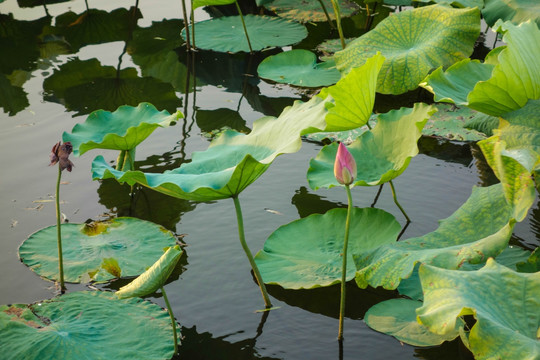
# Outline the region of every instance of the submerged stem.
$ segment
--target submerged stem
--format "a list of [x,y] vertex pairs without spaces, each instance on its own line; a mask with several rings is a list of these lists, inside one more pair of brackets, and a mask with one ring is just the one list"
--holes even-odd
[[349,233],[350,224],[350,220],[353,206],[351,193],[349,185],[345,185],[348,201],[348,208],[346,222],[345,226],[344,243],[342,255],[343,257],[342,266],[341,289],[340,312],[339,319],[339,323],[338,340],[342,341],[343,337],[343,329],[345,308],[346,290],[346,284],[347,262],[347,253]]
[[243,27],[246,37],[248,44],[249,50],[250,48],[250,53],[253,53],[253,51],[247,29],[243,15],[240,7],[237,0],[235,0],[235,3],[239,14],[242,22]]
[[235,206],[238,225],[239,240],[240,240],[243,249],[247,256],[254,273],[264,300],[266,309],[272,307],[266,288],[261,275],[250,250],[246,242],[245,237],[244,229],[242,212],[239,200],[236,194],[233,199]]
[[58,174],[56,186],[56,208],[57,230],[57,244],[58,248],[59,270],[59,274],[60,288],[62,293],[64,293],[65,289],[64,281],[63,260],[62,248],[61,237],[61,220],[62,214],[60,210],[60,203],[59,199],[60,191],[60,186],[62,169],[59,163],[58,168]]
[[173,328],[174,344],[174,354],[176,355],[178,352],[178,340],[176,326],[176,322],[173,315],[172,309],[163,286],[161,286],[161,291],[167,307],[169,315],[170,315],[172,327]]
[[391,187],[393,198],[395,203],[401,211],[409,223],[411,221],[409,217],[405,211],[399,203],[397,199],[396,192],[392,181],[390,180],[389,182]]
[[331,0],[332,2],[333,7],[339,34],[341,42],[342,49],[345,49],[346,45],[345,42],[342,28],[341,23],[341,19],[340,6],[337,0]]

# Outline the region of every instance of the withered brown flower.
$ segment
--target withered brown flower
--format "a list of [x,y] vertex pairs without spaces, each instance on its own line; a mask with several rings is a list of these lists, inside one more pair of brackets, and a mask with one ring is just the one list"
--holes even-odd
[[74,148],[70,142],[66,142],[63,144],[59,142],[54,145],[50,154],[50,162],[49,166],[56,165],[54,164],[58,163],[62,171],[66,168],[70,173],[74,165],[68,158]]

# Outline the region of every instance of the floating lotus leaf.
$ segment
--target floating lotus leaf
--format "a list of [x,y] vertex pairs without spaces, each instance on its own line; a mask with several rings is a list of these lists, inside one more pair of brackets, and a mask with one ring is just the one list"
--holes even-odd
[[540,343],[537,338],[540,321],[540,273],[528,274],[515,272],[497,263],[492,259],[488,259],[486,266],[480,270],[468,272],[448,270],[426,265],[421,266],[419,272],[424,292],[424,305],[417,310],[418,320],[431,331],[440,334],[446,334],[452,330],[458,318],[465,315],[474,315],[476,322],[464,340],[476,359],[540,359]]
[[[435,111],[434,107],[419,102],[412,108],[404,108],[379,115],[377,124],[373,130],[364,133],[347,148],[356,160],[358,177],[353,185],[368,186],[380,185],[397,177],[406,169],[412,157],[418,155],[418,148],[417,143],[423,127],[427,120]],[[328,188],[340,185],[334,176],[333,169],[338,145],[334,143],[323,148],[319,153],[316,158],[311,160],[307,176],[310,187],[316,189],[323,187]]]
[[[240,16],[227,16],[214,19],[202,21],[195,24],[195,43],[198,48],[223,52],[248,52],[250,51]],[[276,17],[247,15],[244,18],[252,49],[258,51],[268,47],[280,47],[294,44],[299,42],[307,36],[307,31],[304,25]],[[182,36],[185,40],[185,29],[182,29]]]
[[532,273],[539,272],[540,270],[540,247],[537,247],[530,255],[526,260],[521,262],[516,265],[517,271],[522,272]]
[[[323,22],[328,20],[323,9],[319,1],[317,0],[273,0],[270,4],[265,7],[274,12],[281,17],[304,23],[309,22]],[[338,0],[339,5],[340,7],[341,17],[348,17],[360,10],[359,6],[352,1],[344,0]],[[335,15],[333,11],[333,6],[331,0],[323,0],[323,2],[331,19],[335,21]]]
[[70,133],[64,132],[63,137],[63,142],[70,141],[73,146],[73,155],[78,156],[92,149],[132,150],[143,141],[158,127],[165,127],[175,123],[179,119],[183,117],[182,112],[177,112],[172,115],[165,111],[158,111],[152,104],[146,103],[141,103],[137,107],[127,106],[122,106],[113,112],[98,110],[90,114],[84,123],[75,125]]
[[381,286],[388,290],[397,288],[401,280],[410,277],[416,264],[423,263],[450,269],[457,269],[467,262],[475,263],[485,261],[488,257],[498,255],[507,245],[512,232],[514,222],[512,215],[513,210],[506,201],[500,183],[486,188],[473,188],[472,194],[468,200],[448,218],[441,221],[438,229],[423,236],[409,239],[382,246],[374,251],[354,256],[357,267],[356,281],[359,287],[365,288],[369,285],[373,287]]
[[425,3],[433,3],[447,5],[451,5],[456,7],[467,8],[472,8],[476,7],[480,9],[484,6],[484,1],[486,0],[415,0],[416,2]]
[[504,34],[503,40],[508,45],[502,49],[493,50],[492,59],[482,64],[476,61],[465,60],[452,66],[445,73],[439,68],[426,78],[422,86],[434,93],[436,101],[450,101],[460,105],[466,105],[471,108],[496,117],[521,108],[531,99],[540,99],[540,46],[529,46],[540,42],[540,31],[535,23],[527,22],[516,26],[508,22],[503,23],[499,22],[496,27],[497,31]]
[[[103,260],[110,258],[117,259],[123,277],[136,276],[142,273],[161,256],[163,247],[175,246],[176,238],[172,233],[155,224],[134,218],[125,217],[102,222],[94,222],[87,224],[66,223],[61,225],[64,269],[65,282],[107,281],[116,277],[101,268]],[[58,280],[57,226],[50,226],[36,232],[23,242],[19,249],[19,256],[22,262],[39,275],[50,280]]]
[[434,5],[401,12],[387,18],[378,24],[376,28],[370,31],[349,44],[346,49],[335,53],[334,57],[338,70],[347,73],[355,67],[361,66],[368,58],[380,51],[385,58],[377,83],[377,91],[386,94],[400,94],[415,89],[430,71],[442,65],[448,66],[470,55],[480,31],[480,13],[477,8],[455,9],[439,5]]
[[173,271],[177,264],[183,252],[178,245],[173,247],[169,247],[163,255],[147,270],[126,286],[124,286],[117,291],[116,294],[118,298],[143,297],[153,293],[164,285],[166,281]]
[[[334,53],[343,49],[341,43],[341,39],[329,39],[320,44],[316,47],[317,51],[321,52],[326,56],[330,56],[334,54]],[[352,41],[356,39],[357,38],[346,38],[344,39],[346,44],[347,45]]]
[[414,300],[399,298],[401,299],[392,299],[381,302],[371,307],[364,316],[364,320],[369,327],[375,330],[392,336],[402,342],[415,346],[432,346],[439,345],[445,341],[450,341],[459,336],[459,328],[465,324],[461,321],[456,321],[454,328],[443,335],[435,334],[419,323],[416,318],[416,309],[422,307],[422,302]]
[[[347,209],[332,209],[323,215],[315,214],[292,222],[277,229],[266,241],[263,249],[254,257],[265,283],[276,284],[289,289],[305,289],[328,286],[341,282],[343,241]],[[352,254],[362,251],[367,251],[396,240],[401,229],[399,224],[392,215],[382,210],[373,208],[354,208],[352,213],[348,251],[349,258],[347,273],[347,280],[354,278],[355,270]]]
[[30,305],[18,304],[0,306],[0,346],[3,358],[7,360],[24,359],[30,360],[47,359],[78,359],[82,360],[114,358],[119,359],[169,359],[173,356],[172,329],[168,314],[157,305],[138,299],[118,300],[113,293],[97,291],[83,291],[71,293]]
[[540,27],[540,3],[535,0],[484,0],[485,3],[482,12],[484,19],[489,26],[493,26],[500,18],[503,21],[510,21],[516,25],[530,20],[535,21]]
[[316,55],[310,51],[302,49],[297,49],[284,52],[265,58],[259,65],[257,70],[259,77],[281,83],[285,83],[303,87],[318,87],[332,85],[339,81],[341,74],[335,67],[333,61],[317,63]]
[[377,77],[385,58],[378,53],[367,60],[362,66],[351,70],[348,74],[335,85],[322,90],[318,96],[324,99],[331,95],[336,105],[328,104],[328,113],[325,118],[327,125],[325,131],[336,131],[353,129],[365,125],[371,116],[375,100],[375,93],[377,81]]
[[93,179],[115,178],[121,182],[126,182],[131,185],[137,183],[178,198],[200,201],[207,201],[227,198],[237,195],[264,173],[276,157],[284,153],[297,152],[301,146],[301,135],[324,128],[325,102],[319,98],[315,97],[305,103],[297,100],[293,106],[284,109],[279,118],[265,117],[255,121],[251,133],[247,135],[230,130],[226,131],[212,142],[207,150],[202,152],[194,152],[192,162],[184,164],[177,169],[160,174],[135,171],[122,172],[114,170],[100,155],[92,163]]

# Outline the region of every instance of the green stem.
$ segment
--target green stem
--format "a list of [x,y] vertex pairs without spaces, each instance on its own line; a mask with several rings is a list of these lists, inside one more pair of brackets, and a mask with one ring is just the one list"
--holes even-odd
[[190,21],[192,33],[192,44],[191,44],[193,49],[196,49],[195,36],[194,16],[193,0],[191,0],[191,8]]
[[162,285],[161,290],[162,293],[171,319],[172,329],[173,327],[174,345],[174,353],[177,354],[178,352],[178,340],[176,326],[177,325],[173,315],[172,309],[166,294],[164,287]]
[[238,3],[239,2],[235,0],[235,2],[239,15],[240,15],[243,27],[246,37],[250,51],[250,53],[253,53],[253,51],[250,40],[247,30],[242,12],[240,7]]
[[117,159],[116,168],[116,170],[121,171],[123,168],[125,160],[126,155],[126,151],[125,150],[121,150],[119,155]]
[[60,187],[62,171],[60,164],[59,163],[58,170],[58,174],[56,186],[56,208],[57,230],[57,244],[58,248],[59,270],[59,275],[60,287],[62,294],[65,290],[64,279],[63,262],[63,258],[61,238],[61,220],[62,214],[60,210],[60,202],[59,198],[60,192]]
[[392,181],[390,180],[389,182],[391,187],[393,198],[395,203],[401,211],[409,223],[411,221],[409,217],[405,211],[399,203],[397,199],[396,192]]
[[343,329],[345,308],[346,290],[347,259],[347,252],[349,235],[350,221],[353,206],[351,193],[349,185],[345,185],[348,201],[348,208],[346,221],[345,228],[344,243],[342,255],[343,257],[342,266],[341,289],[340,312],[339,319],[339,323],[338,340],[343,340]]
[[182,4],[183,16],[186,33],[186,40],[187,50],[188,52],[191,51],[190,39],[189,24],[187,16],[187,12],[186,7],[185,0],[182,0]]
[[328,22],[331,28],[335,29],[335,27],[330,17],[325,5],[324,4],[322,0],[318,0],[324,12]]
[[344,50],[346,46],[345,42],[342,28],[341,23],[341,16],[339,3],[335,0],[331,0],[332,2],[333,7],[339,34],[341,42],[342,48]]
[[243,249],[247,256],[251,266],[253,270],[265,303],[266,308],[270,308],[272,305],[269,298],[264,282],[262,281],[262,277],[256,264],[252,254],[246,242],[245,237],[244,229],[242,212],[239,200],[237,195],[232,197],[235,205],[238,227],[239,238]]

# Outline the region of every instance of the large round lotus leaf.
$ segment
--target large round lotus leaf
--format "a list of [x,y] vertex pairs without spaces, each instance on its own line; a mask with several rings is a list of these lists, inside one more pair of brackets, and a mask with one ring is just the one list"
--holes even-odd
[[97,148],[103,149],[122,150],[132,150],[143,141],[158,127],[164,127],[175,123],[179,118],[183,117],[182,113],[178,112],[172,115],[165,111],[158,111],[152,104],[146,103],[141,103],[137,107],[127,106],[122,106],[112,113],[104,110],[99,110],[90,114],[84,123],[75,125],[70,133],[64,132],[63,137],[63,142],[70,141],[73,146],[73,152],[76,156],[84,154],[86,151]]
[[[142,273],[162,255],[162,248],[169,246],[175,246],[176,238],[171,232],[156,224],[134,218],[125,217],[101,222],[94,222],[87,224],[66,223],[61,225],[64,272],[65,281],[69,282],[104,281],[118,277],[111,274],[104,268],[108,259],[116,259],[120,268],[122,277],[136,276]],[[50,226],[36,232],[23,242],[19,249],[19,256],[23,263],[28,266],[39,275],[50,280],[58,280],[58,265],[57,230],[56,226]]]
[[[281,17],[297,21],[302,23],[311,22],[321,22],[328,21],[323,8],[318,0],[275,0],[266,6],[266,7]],[[351,1],[345,0],[337,0],[340,7],[341,17],[347,17],[352,15],[360,9],[358,5]],[[336,20],[331,0],[322,0],[331,19]]]
[[335,53],[334,57],[338,70],[346,73],[362,64],[379,50],[386,59],[378,78],[377,91],[386,94],[400,94],[417,88],[419,84],[430,71],[442,65],[448,66],[470,55],[480,31],[480,13],[477,8],[455,9],[439,5],[433,5],[405,11],[389,17],[378,24],[376,28],[349,44],[346,49]]
[[297,100],[292,107],[286,107],[278,118],[266,117],[254,121],[253,130],[247,135],[230,130],[213,140],[206,151],[194,152],[192,162],[184,164],[177,169],[163,173],[145,173],[138,171],[121,172],[114,169],[100,156],[96,157],[92,165],[93,179],[115,178],[121,182],[126,182],[131,185],[138,183],[169,195],[180,198],[199,201],[207,201],[227,198],[237,195],[264,173],[276,157],[284,153],[298,152],[302,144],[301,135],[325,128],[324,117],[326,113],[325,102],[317,96],[305,103]]
[[484,261],[491,256],[496,256],[507,247],[512,232],[514,221],[512,217],[513,210],[506,200],[500,183],[492,186],[483,188],[473,188],[472,194],[468,200],[448,218],[440,221],[438,229],[423,236],[404,240],[380,247],[373,251],[364,253],[354,257],[357,268],[356,281],[359,287],[365,288],[369,285],[373,287],[381,286],[388,290],[397,288],[401,280],[410,277],[416,264],[423,263],[450,269],[458,269],[466,262],[476,263]]
[[419,323],[416,318],[416,309],[422,306],[422,302],[414,300],[400,298],[387,300],[373,306],[365,313],[364,320],[369,327],[375,330],[392,336],[402,342],[415,346],[432,346],[439,345],[445,341],[450,341],[456,338],[459,334],[459,329],[464,323],[460,321],[456,322],[454,329],[443,335],[435,334]]
[[170,359],[174,352],[172,328],[168,314],[157,305],[138,299],[118,300],[113,293],[97,291],[84,291],[71,293],[30,305],[20,304],[0,306],[0,345],[3,359],[10,360],[75,359],[79,360],[108,359]]
[[[380,185],[400,175],[408,166],[412,158],[418,154],[418,148],[417,143],[424,125],[429,117],[436,111],[434,107],[418,102],[413,108],[404,108],[379,115],[376,127],[364,133],[348,147],[356,162],[358,175],[353,185],[368,186]],[[307,176],[310,187],[316,189],[323,187],[328,188],[340,185],[334,175],[334,165],[338,146],[336,142],[323,148],[319,153],[316,158],[311,160]]]
[[353,129],[365,125],[368,121],[372,113],[375,100],[375,94],[378,74],[385,59],[378,53],[366,61],[363,65],[352,70],[334,86],[322,89],[318,96],[324,99],[330,95],[335,102],[327,105],[328,111],[325,120],[327,124],[325,131],[336,131]]
[[[227,16],[195,23],[195,43],[198,48],[222,52],[248,52],[250,51],[240,16]],[[253,51],[258,51],[268,47],[278,47],[291,45],[299,42],[307,36],[307,30],[303,25],[277,17],[246,15],[244,18],[251,45]],[[185,40],[185,27],[182,31],[182,36]]]
[[177,244],[176,246],[168,248],[166,252],[147,270],[126,286],[124,286],[117,291],[116,295],[120,298],[139,297],[143,297],[153,293],[164,285],[166,281],[173,271],[179,260],[183,252]]
[[[332,209],[323,215],[315,214],[292,222],[277,229],[266,241],[263,249],[254,257],[265,283],[272,284],[277,284],[285,288],[296,289],[306,289],[327,286],[341,282],[342,256],[347,209]],[[400,231],[400,225],[391,214],[379,209],[371,208],[354,208],[352,214],[349,237],[348,254],[347,280],[354,278],[355,270],[352,255],[362,251],[367,251],[395,241]]]
[[485,3],[482,12],[484,19],[489,26],[493,26],[500,18],[503,21],[510,21],[515,24],[519,24],[531,20],[535,22],[540,26],[540,3],[536,0],[484,0]]
[[257,70],[259,77],[281,83],[285,83],[303,87],[318,87],[332,85],[339,81],[341,74],[335,67],[333,61],[317,63],[316,55],[310,51],[302,49],[297,49],[284,52],[265,58],[259,65]]
[[540,318],[540,272],[530,274],[518,273],[496,263],[493,259],[489,259],[485,267],[477,271],[453,271],[426,265],[421,266],[419,272],[424,292],[424,305],[417,310],[418,320],[433,332],[440,334],[446,334],[453,328],[458,318],[464,315],[471,315],[477,318],[465,341],[476,359],[540,359],[540,341],[538,341]]
[[444,73],[441,68],[433,72],[422,85],[434,93],[436,101],[450,101],[460,105],[466,105],[471,108],[493,116],[500,116],[525,106],[529,99],[540,99],[540,46],[534,46],[530,44],[540,44],[540,31],[537,25],[531,22],[523,23],[517,26],[509,22],[502,23],[498,22],[495,29],[504,35],[502,40],[508,44],[505,48],[493,50],[492,59],[483,64],[476,61],[465,60],[451,67]]

